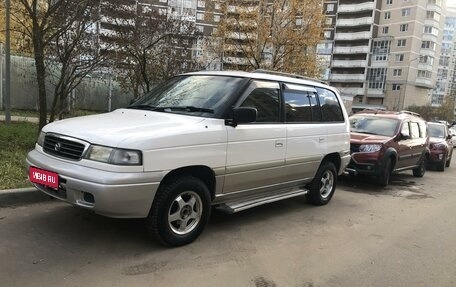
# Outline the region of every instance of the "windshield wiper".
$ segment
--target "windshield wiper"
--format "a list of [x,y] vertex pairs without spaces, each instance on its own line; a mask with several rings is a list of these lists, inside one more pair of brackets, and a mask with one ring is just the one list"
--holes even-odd
[[173,110],[189,112],[197,112],[214,113],[214,110],[210,109],[197,107],[191,106],[167,106],[163,107],[155,107],[154,111],[160,111]]
[[129,109],[133,109],[148,110],[153,111],[157,109],[155,106],[147,105],[137,105],[133,106],[129,106],[125,108]]

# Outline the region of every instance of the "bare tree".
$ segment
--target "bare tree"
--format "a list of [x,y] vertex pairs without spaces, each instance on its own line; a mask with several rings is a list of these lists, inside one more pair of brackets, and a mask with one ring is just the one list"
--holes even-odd
[[321,0],[279,0],[275,1],[263,0],[254,1],[229,0],[221,2],[224,16],[214,36],[215,49],[221,57],[225,67],[247,70],[260,69],[269,69],[279,71],[295,73],[311,76],[317,76],[319,72],[316,54],[316,45],[321,40],[323,29],[323,18]]
[[69,103],[69,96],[74,89],[80,84],[85,77],[99,68],[106,62],[107,58],[105,51],[99,48],[98,38],[96,26],[99,16],[97,3],[93,2],[88,4],[83,15],[72,24],[71,28],[57,35],[54,41],[49,45],[46,62],[49,73],[49,77],[54,86],[54,95],[50,113],[50,123],[57,118],[61,119]]
[[15,12],[19,13],[13,16],[13,21],[21,25],[26,36],[30,38],[33,46],[33,54],[35,61],[36,73],[38,86],[39,106],[39,128],[41,129],[47,122],[46,76],[45,53],[50,44],[66,31],[71,30],[74,24],[85,12],[91,0],[81,0],[77,1],[67,0],[19,0],[20,8]]
[[115,62],[116,67],[120,68],[124,86],[133,91],[135,98],[151,90],[154,85],[176,74],[188,71],[192,71],[200,67],[196,60],[192,60],[191,49],[194,41],[202,35],[196,28],[194,21],[181,17],[172,16],[170,13],[142,7],[138,6],[135,17],[127,21],[120,17],[113,19],[115,26],[122,27],[115,32],[117,36],[116,41],[119,46],[116,53]]

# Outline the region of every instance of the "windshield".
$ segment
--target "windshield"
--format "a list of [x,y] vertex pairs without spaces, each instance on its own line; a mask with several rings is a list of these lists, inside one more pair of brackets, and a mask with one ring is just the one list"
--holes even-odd
[[184,75],[175,77],[158,86],[127,108],[149,110],[162,112],[179,113],[197,116],[214,117],[220,116],[225,108],[233,100],[233,93],[236,93],[248,79],[214,75]]
[[351,131],[354,132],[370,134],[386,136],[394,136],[398,127],[399,121],[395,119],[390,119],[375,117],[358,116],[350,117],[350,123]]
[[445,138],[445,127],[442,125],[428,124],[428,128],[430,137],[441,138]]

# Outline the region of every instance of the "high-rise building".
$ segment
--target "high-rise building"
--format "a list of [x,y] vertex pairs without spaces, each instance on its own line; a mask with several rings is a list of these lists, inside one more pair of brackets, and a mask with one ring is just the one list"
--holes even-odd
[[340,89],[342,93],[353,97],[353,110],[368,108],[376,108],[394,110],[401,110],[413,105],[427,105],[430,101],[430,94],[436,80],[437,74],[438,57],[440,52],[444,17],[445,2],[440,0],[339,0],[336,29],[331,68],[330,82]]
[[455,71],[456,49],[455,43],[456,39],[456,7],[448,7],[445,14],[445,25],[443,31],[442,47],[438,64],[437,79],[432,94],[431,102],[432,106],[437,107],[441,106],[444,102],[445,97],[449,96],[454,97],[456,96],[456,75]]

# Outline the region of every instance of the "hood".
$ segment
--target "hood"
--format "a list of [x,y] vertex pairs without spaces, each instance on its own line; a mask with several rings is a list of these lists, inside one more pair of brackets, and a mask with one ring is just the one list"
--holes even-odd
[[430,137],[429,139],[429,143],[433,144],[436,143],[443,143],[447,141],[443,138],[435,137]]
[[149,138],[155,135],[163,134],[165,130],[169,133],[174,130],[182,131],[204,120],[204,118],[184,115],[158,112],[136,110],[132,109],[119,109],[112,112],[103,114],[79,117],[62,120],[51,123],[42,128],[44,132],[51,132],[69,136],[83,140],[90,143],[115,147],[121,147],[118,145],[127,140],[133,142],[137,139],[143,139],[145,134],[150,135]]
[[391,137],[379,135],[375,135],[360,133],[351,132],[350,135],[351,143],[356,143],[360,144],[367,143],[384,143],[390,140],[392,138]]

